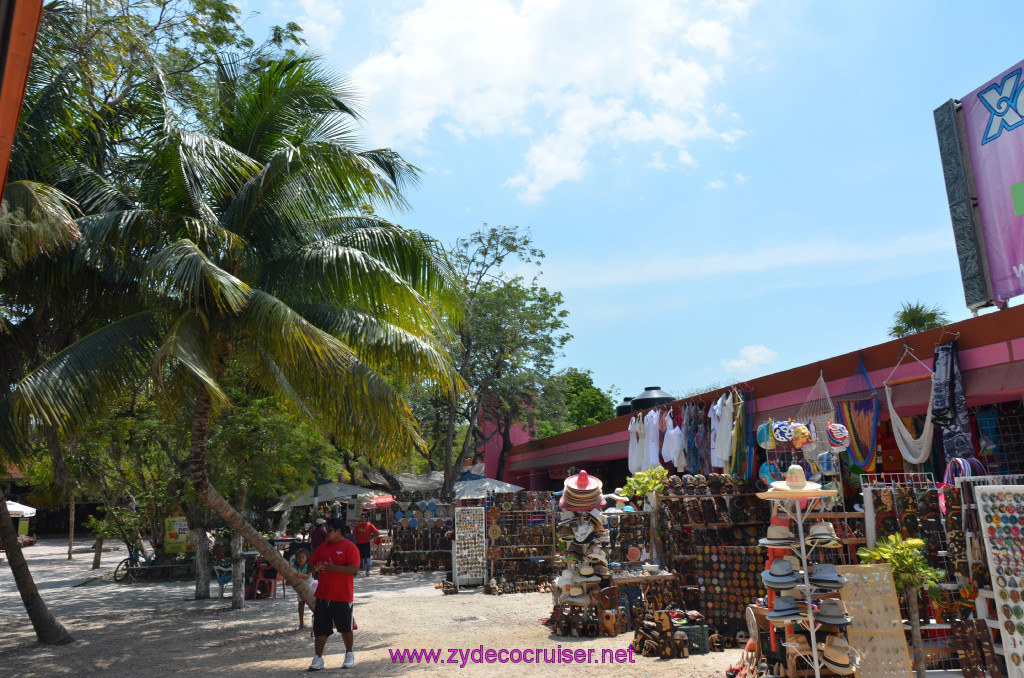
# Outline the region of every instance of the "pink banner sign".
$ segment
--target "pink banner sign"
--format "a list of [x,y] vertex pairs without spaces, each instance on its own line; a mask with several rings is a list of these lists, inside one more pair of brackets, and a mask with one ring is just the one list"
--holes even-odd
[[1024,60],[991,80],[961,100],[968,145],[976,188],[981,223],[994,299],[999,302],[1024,293],[1024,101],[1018,101],[1024,85]]

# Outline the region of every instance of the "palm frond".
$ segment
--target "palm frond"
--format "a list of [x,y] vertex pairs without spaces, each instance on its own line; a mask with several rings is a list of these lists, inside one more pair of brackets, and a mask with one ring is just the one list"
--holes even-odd
[[165,247],[150,260],[145,269],[145,280],[151,290],[185,307],[203,312],[214,310],[220,313],[238,313],[246,304],[252,292],[249,286],[214,263],[191,240],[181,239]]
[[251,179],[238,191],[224,214],[225,227],[247,238],[262,256],[277,251],[282,244],[294,246],[308,241],[326,217],[360,213],[368,206],[402,211],[408,206],[401,192],[388,175],[360,153],[332,144],[316,143],[281,149],[268,160],[261,171]]
[[212,348],[208,335],[208,327],[199,314],[194,311],[187,311],[173,322],[163,343],[157,352],[154,363],[156,377],[160,386],[164,388],[162,372],[166,360],[172,360],[179,364],[205,387],[217,409],[229,407],[231,403],[228,397],[220,387],[213,367]]
[[315,423],[339,437],[361,441],[371,458],[388,463],[407,455],[417,446],[423,445],[413,414],[404,398],[365,364],[343,343],[309,323],[292,309],[273,296],[257,290],[238,321],[239,330],[251,341],[252,350],[264,368],[258,371],[260,382],[267,390],[294,403],[311,414]]
[[418,390],[429,390],[446,395],[456,395],[469,389],[453,365],[448,351],[432,333],[417,333],[388,322],[377,316],[351,309],[342,309],[329,305],[308,305],[296,304],[294,309],[315,326],[340,340],[349,347],[358,358],[376,372],[388,375]]
[[367,252],[340,244],[332,238],[311,243],[287,255],[265,265],[260,272],[257,287],[286,299],[311,303],[329,303],[344,307],[354,307],[388,316],[393,315],[391,309],[405,317],[406,326],[427,328],[431,331],[443,332],[443,326],[430,303],[396,272]]
[[160,339],[159,322],[154,313],[146,311],[116,321],[89,335],[56,354],[18,382],[11,396],[14,422],[23,434],[35,423],[42,422],[64,432],[79,430],[107,411],[110,405],[120,397],[124,389],[136,386],[150,371]]
[[465,302],[463,284],[453,269],[444,249],[436,239],[419,231],[408,229],[374,216],[357,215],[340,217],[329,221],[326,229],[336,242],[364,251],[383,262],[405,280],[419,293],[428,299],[437,312],[454,323],[461,318]]

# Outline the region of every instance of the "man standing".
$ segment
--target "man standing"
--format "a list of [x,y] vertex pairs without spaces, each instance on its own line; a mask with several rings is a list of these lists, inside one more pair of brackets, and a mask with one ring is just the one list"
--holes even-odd
[[363,512],[357,525],[353,528],[353,532],[360,556],[366,575],[369,575],[372,562],[371,551],[371,539],[380,532],[373,524],[368,522],[367,516]]
[[318,574],[319,583],[315,593],[316,603],[313,613],[313,630],[315,637],[315,655],[308,670],[313,671],[324,669],[323,653],[328,637],[336,630],[341,633],[346,650],[343,668],[351,668],[354,664],[352,621],[354,593],[354,576],[360,569],[359,549],[345,536],[351,531],[341,518],[332,518],[326,521],[327,540],[317,549],[309,560]]
[[327,531],[325,527],[326,520],[323,518],[317,518],[315,522],[316,524],[315,528],[311,533],[310,538],[312,549],[315,552],[318,548],[326,539],[327,535]]

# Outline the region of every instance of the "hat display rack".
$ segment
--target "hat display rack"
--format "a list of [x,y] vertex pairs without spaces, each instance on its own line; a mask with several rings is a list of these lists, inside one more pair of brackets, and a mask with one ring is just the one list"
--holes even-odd
[[[787,517],[796,528],[795,535],[783,525],[775,525],[761,543],[772,548],[789,548],[796,557],[773,558],[761,576],[769,592],[769,600],[775,599],[767,617],[772,624],[787,626],[798,622],[809,634],[809,642],[803,643],[795,638],[787,638],[787,654],[796,653],[812,668],[816,678],[821,678],[822,669],[844,675],[852,674],[859,663],[859,654],[840,633],[830,634],[822,642],[818,642],[818,634],[826,620],[830,622],[842,621],[843,609],[830,610],[832,617],[816,619],[814,606],[819,599],[840,590],[846,581],[829,562],[812,564],[809,559],[818,548],[834,548],[840,544],[827,532],[827,528],[816,528],[813,536],[805,531],[806,515],[823,506],[825,500],[838,494],[835,490],[823,490],[819,483],[807,482],[804,467],[794,464],[788,468],[785,480],[774,481],[768,491],[757,493],[759,498],[774,502],[779,514]],[[772,595],[775,591],[785,592],[777,596]]]
[[564,568],[554,580],[552,591],[555,601],[555,611],[552,616],[554,632],[559,635],[595,637],[602,633],[604,610],[617,606],[617,601],[605,600],[610,594],[611,574],[608,564],[610,538],[601,509],[604,503],[602,481],[582,470],[565,480],[562,495],[558,503],[560,510],[557,531]]
[[521,491],[512,493],[489,493],[485,499],[487,534],[488,585],[484,589],[484,593],[495,594],[548,591],[557,558],[555,546],[555,512],[550,491],[534,492]]
[[403,490],[396,496],[391,531],[393,546],[390,559],[393,565],[384,570],[390,574],[423,571],[451,571],[451,559],[454,524],[454,508],[451,504],[442,502],[435,492]]

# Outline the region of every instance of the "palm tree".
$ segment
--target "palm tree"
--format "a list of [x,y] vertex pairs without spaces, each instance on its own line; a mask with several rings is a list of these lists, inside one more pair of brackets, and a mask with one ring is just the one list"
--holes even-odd
[[378,207],[405,208],[402,187],[416,179],[416,170],[390,149],[357,151],[351,135],[357,118],[342,82],[310,57],[222,63],[218,73],[219,103],[215,128],[206,133],[189,131],[170,108],[164,108],[161,135],[140,167],[136,199],[107,202],[135,205],[79,220],[84,242],[83,259],[103,270],[129,271],[139,265],[140,307],[64,349],[19,382],[13,397],[16,422],[37,421],[70,433],[101,413],[118,391],[154,372],[169,399],[190,411],[190,476],[198,497],[251,543],[312,604],[311,591],[277,552],[229,505],[209,481],[205,441],[211,417],[232,406],[220,382],[229,360],[241,365],[257,387],[286,401],[344,444],[360,449],[373,461],[388,463],[424,445],[402,389],[432,388],[451,395],[464,388],[443,346],[443,318],[459,317],[462,293],[441,246],[431,238],[372,215]]
[[938,306],[929,306],[918,301],[914,303],[902,302],[900,311],[894,313],[894,323],[888,331],[888,335],[893,338],[901,338],[913,334],[940,327],[948,323],[948,319],[944,311]]

